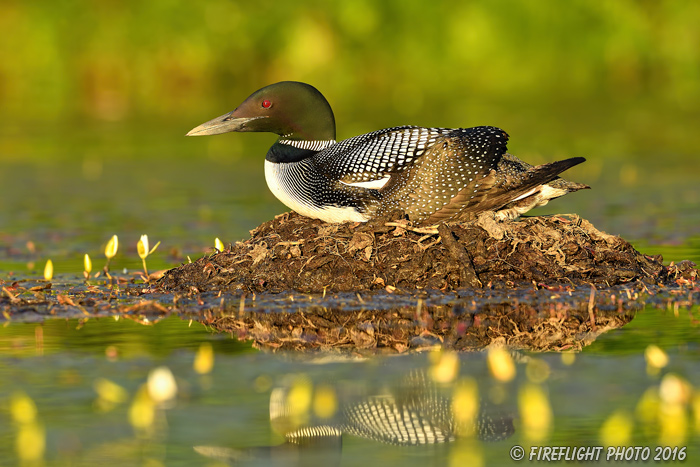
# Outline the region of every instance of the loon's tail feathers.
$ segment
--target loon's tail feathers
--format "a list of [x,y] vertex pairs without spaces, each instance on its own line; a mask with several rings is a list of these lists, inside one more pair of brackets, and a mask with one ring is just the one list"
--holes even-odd
[[465,187],[441,209],[435,212],[421,223],[426,224],[433,224],[456,218],[463,220],[473,219],[481,212],[508,209],[499,217],[512,219],[532,208],[546,204],[549,200],[577,190],[590,188],[586,185],[561,179],[558,175],[568,169],[585,161],[584,157],[575,157],[536,166],[523,166],[521,171],[503,170],[492,170],[486,177],[482,179],[474,192],[474,186]]

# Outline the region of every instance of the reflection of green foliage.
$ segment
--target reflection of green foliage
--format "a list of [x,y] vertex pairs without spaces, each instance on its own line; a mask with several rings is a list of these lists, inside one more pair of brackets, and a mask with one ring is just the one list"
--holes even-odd
[[[17,357],[36,355],[38,345],[47,354],[64,352],[68,350],[79,351],[104,355],[106,347],[112,345],[117,348],[119,358],[131,358],[147,355],[160,358],[170,355],[174,350],[186,348],[195,351],[202,342],[211,343],[217,353],[242,353],[254,351],[249,343],[228,339],[211,340],[211,333],[198,323],[189,324],[187,320],[176,318],[170,318],[159,321],[152,326],[145,326],[125,318],[115,322],[112,318],[86,320],[81,322],[77,320],[62,321],[58,320],[49,320],[41,324],[9,323],[0,336],[0,355],[4,356],[11,355]],[[36,326],[42,327],[42,339],[40,345],[36,340]]]
[[686,348],[685,352],[689,349],[696,348],[700,341],[700,334],[698,334],[698,316],[700,316],[700,308],[696,305],[689,309],[685,307],[679,307],[678,317],[672,310],[662,311],[651,307],[647,307],[640,311],[631,322],[619,331],[603,334],[584,352],[608,355],[623,355],[642,354],[649,344],[655,344],[664,350],[675,349],[680,345]]
[[700,3],[689,1],[608,1],[449,1],[432,4],[418,1],[284,2],[265,0],[255,2],[150,0],[146,2],[80,2],[66,1],[5,2],[0,20],[4,38],[0,45],[0,97],[4,103],[2,112],[33,118],[51,119],[59,115],[87,116],[110,120],[153,114],[168,117],[185,114],[199,107],[223,109],[264,84],[283,79],[297,79],[315,83],[339,106],[354,108],[361,101],[365,112],[393,106],[408,116],[449,106],[453,118],[464,113],[464,107],[450,104],[457,100],[523,99],[528,102],[617,97],[641,98],[652,95],[685,107],[700,98],[700,33],[697,27]]

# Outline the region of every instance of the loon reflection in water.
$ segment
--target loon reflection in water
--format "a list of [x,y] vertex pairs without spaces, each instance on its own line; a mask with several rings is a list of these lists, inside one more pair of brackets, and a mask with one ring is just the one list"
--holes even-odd
[[343,435],[350,435],[397,446],[419,446],[444,444],[455,441],[463,431],[483,441],[500,441],[508,438],[514,433],[513,416],[502,409],[477,400],[476,393],[474,403],[478,410],[466,430],[458,425],[453,408],[453,385],[446,386],[435,383],[427,371],[413,370],[397,384],[380,391],[357,390],[351,386],[337,384],[333,389],[338,395],[338,409],[333,416],[325,419],[312,418],[305,423],[299,423],[298,408],[294,406],[296,397],[290,395],[294,391],[293,384],[275,387],[270,395],[270,420],[274,430],[284,434],[287,441],[279,445],[237,449],[209,446],[196,446],[195,450],[205,456],[229,463],[252,462],[268,465],[278,463],[285,465],[308,465],[312,462],[322,461],[324,465],[340,465]]

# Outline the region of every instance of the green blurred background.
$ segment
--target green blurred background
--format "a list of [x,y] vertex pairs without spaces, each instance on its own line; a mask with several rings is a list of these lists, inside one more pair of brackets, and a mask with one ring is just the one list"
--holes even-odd
[[236,134],[204,138],[183,138],[188,129],[231,110],[255,89],[280,80],[298,80],[311,83],[325,94],[335,110],[339,139],[399,124],[457,127],[495,124],[511,134],[510,151],[533,164],[571,156],[585,156],[589,161],[566,174],[595,188],[553,202],[537,213],[577,212],[603,229],[638,242],[692,244],[700,233],[697,132],[700,121],[700,2],[679,0],[635,1],[386,1],[224,1],[189,2],[173,0],[125,1],[2,1],[0,55],[0,178],[3,209],[0,215],[0,242],[19,260],[26,241],[35,241],[44,254],[75,256],[85,249],[95,253],[114,232],[134,250],[139,235],[145,232],[171,250],[172,261],[206,249],[217,235],[227,242],[245,237],[247,230],[285,210],[265,188],[262,157],[274,139],[273,135]]

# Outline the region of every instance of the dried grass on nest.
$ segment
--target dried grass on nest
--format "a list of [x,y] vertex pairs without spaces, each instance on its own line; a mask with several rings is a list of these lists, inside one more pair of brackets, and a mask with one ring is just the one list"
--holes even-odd
[[653,257],[638,252],[624,239],[599,231],[589,222],[575,215],[524,218],[511,222],[496,222],[491,213],[484,213],[474,221],[441,225],[430,228],[414,228],[408,221],[386,218],[367,223],[330,224],[300,216],[295,213],[286,213],[254,229],[249,240],[235,243],[227,250],[168,271],[156,286],[163,291],[192,292],[218,291],[275,292],[292,290],[311,293],[379,290],[388,286],[407,290],[434,289],[445,291],[479,287],[508,288],[524,283],[561,284],[593,284],[605,287],[637,280],[653,284],[668,281],[668,272],[660,256]]

